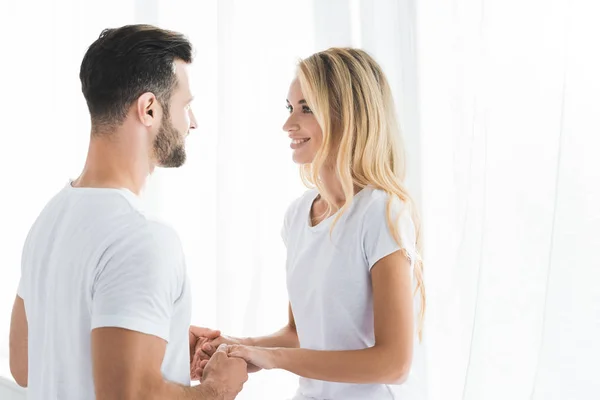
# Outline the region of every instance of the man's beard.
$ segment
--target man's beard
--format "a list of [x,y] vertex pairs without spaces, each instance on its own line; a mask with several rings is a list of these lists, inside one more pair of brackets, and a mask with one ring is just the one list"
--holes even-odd
[[164,117],[154,142],[154,152],[159,166],[167,168],[176,168],[182,166],[186,160],[186,155],[184,143],[182,141],[183,135],[178,132],[173,126],[168,115],[164,115]]

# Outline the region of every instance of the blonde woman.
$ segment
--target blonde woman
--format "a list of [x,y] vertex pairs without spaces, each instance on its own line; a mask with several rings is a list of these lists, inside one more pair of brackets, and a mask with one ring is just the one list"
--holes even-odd
[[227,343],[229,356],[242,358],[250,364],[250,370],[280,368],[301,376],[296,399],[330,399],[334,400],[375,399],[424,399],[423,355],[420,345],[425,304],[418,215],[404,184],[405,160],[391,92],[385,76],[376,62],[363,50],[334,48],[315,54],[300,62],[296,78],[290,86],[287,102],[289,117],[283,128],[290,138],[294,161],[301,165],[302,178],[311,189],[290,205],[285,217],[282,235],[287,247],[287,280],[289,299],[289,323],[278,332],[266,337],[240,339],[224,336],[198,345],[192,373],[200,378],[207,358],[223,343]]

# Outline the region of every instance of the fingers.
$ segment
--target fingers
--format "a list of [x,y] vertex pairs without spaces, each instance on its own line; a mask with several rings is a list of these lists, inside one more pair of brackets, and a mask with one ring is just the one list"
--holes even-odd
[[198,368],[202,360],[198,355],[194,355],[194,357],[190,365],[191,370],[194,371]]
[[211,354],[208,354],[203,351],[199,349],[195,351],[193,358],[194,361],[193,362],[197,363],[203,360],[207,360],[211,358]]
[[202,336],[198,336],[199,331],[196,329],[205,329],[203,328],[198,328],[191,326],[188,332],[189,340],[190,354],[190,358],[192,357],[197,347],[201,346],[202,344],[207,342],[209,340],[214,340],[212,339],[206,339],[208,338]]
[[190,358],[190,363],[191,363],[194,357],[194,355],[197,339],[190,330],[189,333],[189,338]]
[[212,340],[209,342],[207,338],[202,338],[198,339],[197,343],[194,350],[192,354],[191,369],[194,371],[199,368],[201,362],[210,360],[210,359],[214,354],[219,344],[222,343],[221,337]]
[[193,326],[194,325],[190,326],[190,331],[194,336],[199,337],[204,337],[210,340],[211,340],[215,339],[221,335],[221,333],[219,330],[215,330],[201,327]]
[[242,384],[246,382],[248,379],[247,364],[243,359],[237,358],[230,358],[231,361],[235,367],[234,367],[242,376]]
[[218,345],[226,342],[222,335],[217,338],[210,340],[203,338],[198,341],[195,348],[195,353],[201,357],[202,359],[206,358],[210,358],[214,353]]
[[200,379],[202,375],[198,375],[196,371],[197,371],[202,361],[195,356],[194,356],[193,360],[190,363],[190,377],[191,375],[193,381]]
[[190,372],[190,377],[192,381],[196,381],[200,380],[200,377],[198,373],[198,370],[195,369]]
[[194,380],[201,380],[204,368],[208,362],[208,360],[204,360],[202,361],[198,360],[194,360],[190,367],[190,371],[191,379]]
[[228,353],[228,347],[227,345],[223,343],[224,344],[219,345],[215,353],[224,353],[226,356]]
[[197,376],[198,376],[200,381],[202,381],[205,367],[208,363],[208,360],[205,360],[200,363],[198,368],[196,372]]
[[228,356],[231,357],[240,358],[249,361],[249,352],[247,347],[242,345],[230,345],[232,346],[228,346],[227,351]]
[[230,345],[229,347],[228,345],[227,351],[230,356],[232,356],[235,354],[242,352],[246,347],[241,345]]
[[195,378],[201,382],[202,382],[203,378],[204,370],[209,361],[207,360],[203,360],[197,365],[194,371],[194,375],[198,378]]
[[216,351],[215,346],[210,344],[211,343],[204,343],[200,348],[202,352],[210,356]]
[[194,358],[207,359],[211,357],[215,350],[214,346],[210,346],[210,345],[206,348],[210,349],[208,351],[204,348],[209,344],[207,343],[200,343],[200,340],[193,351]]

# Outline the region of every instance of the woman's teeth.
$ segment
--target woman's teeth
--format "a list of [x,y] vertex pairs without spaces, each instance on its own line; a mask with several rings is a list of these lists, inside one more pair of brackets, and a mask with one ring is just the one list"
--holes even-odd
[[295,144],[301,144],[306,142],[311,139],[307,138],[305,139],[296,139],[292,140],[292,143]]

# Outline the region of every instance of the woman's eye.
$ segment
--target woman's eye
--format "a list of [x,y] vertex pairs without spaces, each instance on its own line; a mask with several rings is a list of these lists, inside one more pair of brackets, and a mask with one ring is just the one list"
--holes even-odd
[[307,106],[303,106],[303,112],[306,113],[312,113],[312,110]]
[[290,114],[291,112],[292,114],[293,108],[291,105],[287,105],[286,108]]

